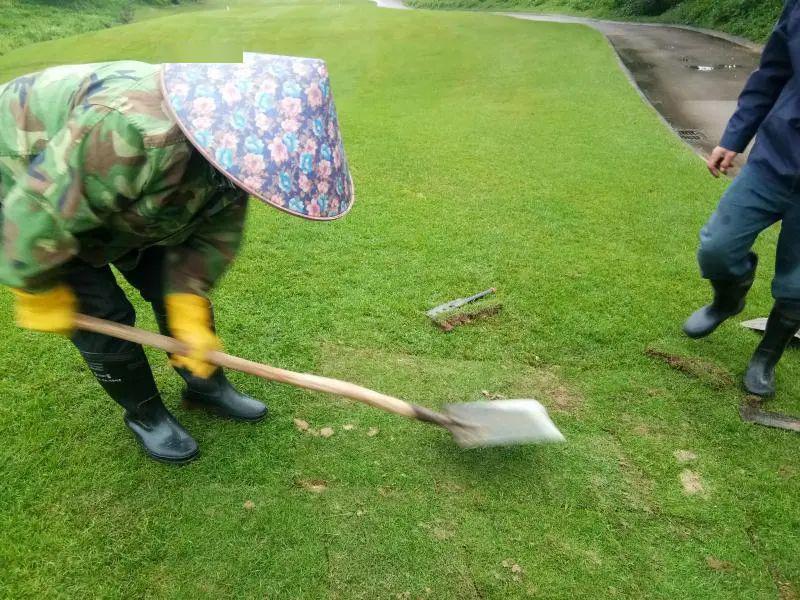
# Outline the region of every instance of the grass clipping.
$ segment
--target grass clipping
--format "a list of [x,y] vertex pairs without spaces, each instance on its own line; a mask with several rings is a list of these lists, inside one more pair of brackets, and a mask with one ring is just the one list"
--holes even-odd
[[480,300],[452,310],[430,317],[433,323],[443,331],[448,332],[459,326],[465,325],[480,320],[486,319],[496,315],[502,310],[502,303],[495,299],[489,299],[487,300]]

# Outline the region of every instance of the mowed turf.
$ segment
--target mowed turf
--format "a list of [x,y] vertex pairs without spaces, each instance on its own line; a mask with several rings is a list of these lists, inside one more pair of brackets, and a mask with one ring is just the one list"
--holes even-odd
[[[281,366],[336,376],[435,407],[491,394],[537,398],[547,405],[569,442],[556,446],[460,451],[445,432],[338,399],[232,374],[238,386],[271,404],[271,419],[255,426],[222,422],[179,408],[180,383],[159,353],[150,354],[166,402],[202,444],[201,458],[183,469],[159,465],[144,457],[121,422],[121,410],[105,397],[68,341],[15,329],[10,293],[0,292],[0,533],[0,597],[543,598],[794,598],[800,591],[800,437],[740,423],[738,379],[758,338],[730,322],[705,341],[689,341],[680,334],[681,319],[709,296],[693,261],[698,231],[727,183],[710,179],[699,159],[663,126],[628,83],[604,37],[584,27],[518,21],[486,15],[381,10],[360,2],[284,5],[244,2],[227,9],[187,13],[14,51],[0,60],[0,80],[50,65],[101,60],[236,61],[243,50],[322,57],[328,62],[358,197],[353,211],[341,222],[312,224],[253,202],[243,254],[215,293],[221,333],[230,352]],[[496,285],[505,308],[498,316],[443,334],[422,313],[432,305]],[[793,349],[778,368],[780,397],[773,408],[800,413],[800,355]],[[775,231],[757,245],[765,260],[744,318],[767,313]],[[294,417],[336,432],[328,439],[297,431]],[[138,299],[141,326],[154,328],[153,318]],[[647,353],[669,354],[688,374]]]

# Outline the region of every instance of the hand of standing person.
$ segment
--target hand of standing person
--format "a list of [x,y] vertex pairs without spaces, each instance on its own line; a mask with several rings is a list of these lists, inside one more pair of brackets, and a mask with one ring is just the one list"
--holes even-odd
[[719,177],[721,173],[726,175],[728,170],[732,165],[734,160],[739,153],[720,146],[716,146],[710,155],[707,160],[707,167],[710,173],[715,177]]

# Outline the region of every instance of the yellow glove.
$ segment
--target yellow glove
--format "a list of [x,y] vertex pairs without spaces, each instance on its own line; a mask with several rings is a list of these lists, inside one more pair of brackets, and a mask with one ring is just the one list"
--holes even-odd
[[17,325],[23,328],[39,331],[69,335],[74,329],[78,303],[73,291],[65,285],[60,285],[52,289],[38,293],[31,293],[16,289],[12,290],[16,300],[15,314]]
[[165,298],[168,326],[174,337],[189,346],[190,352],[188,356],[172,355],[171,361],[174,366],[187,369],[195,376],[207,379],[216,371],[217,367],[208,363],[204,360],[206,355],[209,351],[222,349],[220,341],[212,329],[211,305],[207,299],[194,294],[177,293],[179,294],[168,294]]

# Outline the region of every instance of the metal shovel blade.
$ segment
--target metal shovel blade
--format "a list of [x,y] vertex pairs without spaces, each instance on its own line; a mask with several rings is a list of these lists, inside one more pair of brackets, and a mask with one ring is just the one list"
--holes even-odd
[[[766,329],[767,319],[766,317],[762,317],[741,322],[741,326],[743,327],[759,333],[764,333]],[[794,344],[800,343],[800,332],[796,333],[792,342]]]
[[538,443],[552,443],[565,441],[564,437],[550,418],[545,407],[537,401],[532,399],[484,401],[446,405],[443,412],[455,421],[466,424],[464,427],[454,427],[450,429],[458,445],[464,448],[499,446]]
[[778,413],[765,411],[756,403],[752,403],[744,402],[740,407],[740,415],[743,421],[769,427],[781,429],[800,433],[800,419],[791,416]]

